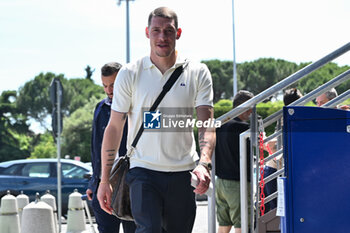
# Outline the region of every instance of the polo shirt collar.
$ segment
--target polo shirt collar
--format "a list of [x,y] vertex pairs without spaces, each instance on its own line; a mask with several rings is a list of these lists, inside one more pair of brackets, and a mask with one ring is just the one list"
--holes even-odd
[[[150,58],[150,56],[148,56],[143,59],[143,65],[144,69],[149,69],[153,67],[155,67],[155,66],[152,62]],[[174,69],[184,64],[185,64],[186,60],[187,59],[183,59],[178,55],[177,54],[177,58],[175,63],[173,67],[171,68],[175,68]]]

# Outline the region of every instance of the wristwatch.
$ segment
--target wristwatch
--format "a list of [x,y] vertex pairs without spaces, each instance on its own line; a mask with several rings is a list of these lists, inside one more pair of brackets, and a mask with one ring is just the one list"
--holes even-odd
[[212,165],[209,161],[209,163],[205,162],[201,162],[201,160],[198,164],[198,165],[202,165],[203,166],[209,171],[213,170],[212,169]]

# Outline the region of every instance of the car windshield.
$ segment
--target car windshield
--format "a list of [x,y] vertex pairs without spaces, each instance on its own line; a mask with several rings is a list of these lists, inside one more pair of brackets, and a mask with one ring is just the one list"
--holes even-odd
[[[74,178],[83,179],[85,174],[89,172],[88,171],[80,167],[70,165],[69,167],[68,163],[65,167],[63,164],[62,169],[62,173],[64,178]],[[69,168],[70,166],[70,170]]]

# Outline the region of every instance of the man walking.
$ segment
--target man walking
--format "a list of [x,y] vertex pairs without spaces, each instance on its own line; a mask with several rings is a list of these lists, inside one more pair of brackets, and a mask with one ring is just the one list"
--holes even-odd
[[[110,118],[111,107],[113,95],[113,87],[117,74],[122,66],[116,62],[112,62],[104,65],[101,69],[101,78],[104,90],[107,95],[108,96],[97,104],[94,113],[91,143],[91,158],[93,170],[93,174],[89,182],[89,186],[86,192],[89,200],[92,200],[92,206],[98,227],[99,233],[119,233],[120,224],[122,221],[124,233],[131,233],[135,232],[136,227],[134,222],[120,220],[116,217],[105,212],[101,208],[97,199],[97,191],[101,174],[101,148],[104,131]],[[123,131],[123,135],[119,149],[119,155],[123,155],[126,153],[127,125]]]
[[[240,134],[249,129],[248,121],[252,111],[251,109],[247,109],[245,112],[228,122],[217,130],[217,138],[215,151],[216,173],[217,178],[216,183],[216,193],[215,193],[217,212],[217,219],[219,224],[218,233],[229,233],[233,225],[235,229],[235,233],[241,233],[240,194],[240,146]],[[249,99],[253,98],[253,94],[244,90],[240,90],[235,96],[233,102],[233,107],[236,108]],[[250,182],[250,172],[248,168],[248,180]],[[248,165],[249,163],[249,152],[247,153],[248,159]],[[250,151],[248,146],[248,151]]]
[[[114,157],[121,141],[122,131],[127,115],[129,124],[128,141],[129,148],[143,120],[144,108],[149,108],[154,102],[172,73],[178,66],[183,66],[184,70],[170,90],[158,106],[162,108],[196,108],[198,122],[213,119],[213,95],[211,75],[207,67],[203,64],[186,61],[180,58],[175,48],[176,41],[181,37],[182,30],[178,26],[178,19],[176,13],[167,7],[160,7],[150,13],[146,30],[146,35],[150,42],[150,55],[122,68],[115,84],[115,94],[113,100],[111,118],[104,136],[102,150],[102,175],[98,195],[101,206],[106,212],[110,213],[111,189],[108,179],[112,163],[108,161]],[[198,159],[192,130],[171,132],[154,131],[143,133],[130,159],[130,169],[125,179],[130,186],[131,207],[137,228],[136,233],[188,233],[192,231],[196,210],[195,196],[194,192],[201,194],[205,193],[210,183],[211,156],[215,143],[215,131],[204,126],[199,128],[200,161],[197,167],[195,163]],[[194,191],[190,183],[191,177],[190,170],[198,177],[199,183]]]

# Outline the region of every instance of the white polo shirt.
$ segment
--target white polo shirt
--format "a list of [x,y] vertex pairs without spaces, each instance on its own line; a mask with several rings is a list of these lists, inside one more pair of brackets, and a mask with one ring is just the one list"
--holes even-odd
[[[127,144],[129,149],[143,121],[143,111],[150,108],[160,93],[164,85],[172,73],[178,66],[182,65],[186,62],[178,57],[174,66],[167,70],[163,75],[147,56],[139,60],[135,63],[128,64],[121,69],[118,74],[114,86],[114,95],[112,103],[112,110],[119,112],[128,113],[128,140]],[[158,171],[181,171],[190,170],[195,167],[195,161],[199,159],[196,148],[193,132],[148,132],[144,131],[140,138],[133,154],[130,159],[131,163],[130,167],[141,167]],[[206,65],[201,63],[187,62],[187,65],[183,72],[163,99],[158,107],[163,108],[192,108],[203,105],[213,106],[213,95],[211,75]]]

